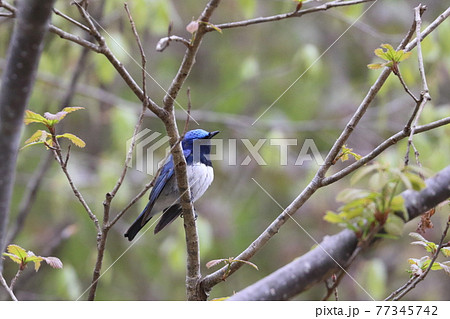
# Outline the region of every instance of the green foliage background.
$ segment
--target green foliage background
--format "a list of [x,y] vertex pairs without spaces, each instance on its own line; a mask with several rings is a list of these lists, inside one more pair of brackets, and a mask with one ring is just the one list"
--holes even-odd
[[[249,155],[240,139],[280,138],[313,139],[324,156],[380,72],[368,69],[366,64],[380,62],[372,52],[383,43],[398,44],[409,29],[413,18],[413,9],[420,1],[380,0],[347,31],[346,30],[370,4],[335,9],[282,21],[210,33],[205,37],[192,72],[183,90],[191,88],[192,114],[204,130],[220,130],[226,147],[229,139],[237,139],[237,164]],[[307,162],[301,167],[293,165],[302,145],[290,146],[288,166],[279,166],[278,148],[266,142],[260,151],[268,166],[257,166],[254,160],[247,166],[229,166],[225,160],[215,162],[215,180],[205,196],[196,203],[201,248],[202,274],[211,273],[204,266],[209,260],[236,256],[254,240],[282,210],[254,183],[254,177],[284,208],[299,194],[318,168],[314,162]],[[126,142],[131,136],[140,107],[137,99],[103,56],[90,53],[72,106],[84,106],[86,110],[74,113],[64,121],[64,130],[75,134],[86,142],[86,149],[72,149],[69,170],[93,210],[101,217],[104,194],[111,190],[121,171],[125,157]],[[48,249],[64,263],[63,270],[42,269],[37,275],[29,268],[18,282],[16,291],[19,299],[58,300],[75,300],[89,287],[96,256],[96,233],[92,223],[72,193],[59,167],[54,162],[43,182],[25,225],[15,243],[41,254]],[[122,235],[146,203],[147,194],[110,232],[105,259],[97,295],[97,300],[185,300],[185,245],[182,221],[178,220],[155,237],[152,229],[131,245]],[[182,44],[173,43],[162,53],[156,52],[155,45],[166,34],[169,23],[173,21],[173,34],[190,38],[185,26],[202,11],[206,1],[182,0],[133,0],[129,5],[146,50],[149,71],[148,90],[153,100],[160,102],[165,93],[156,83],[167,89],[177,71],[185,49]],[[350,271],[351,275],[376,298],[383,298],[407,281],[408,257],[422,257],[422,248],[409,245],[408,233],[415,230],[416,221],[406,225],[403,238],[399,240],[383,240],[370,252],[360,257]],[[392,75],[346,145],[363,156],[389,136],[402,129],[414,106],[396,78]],[[57,112],[82,49],[50,33],[47,38],[33,95],[28,108],[38,113]],[[237,273],[213,289],[211,298],[231,295],[308,251],[315,243],[293,222],[288,222],[263,250],[252,259],[260,271],[244,265]],[[449,115],[450,21],[446,21],[422,43],[432,102],[427,105],[420,122],[426,123]],[[141,61],[121,0],[108,0],[101,24],[108,31],[104,35],[112,50],[140,82],[140,67],[132,60]],[[341,229],[322,220],[326,210],[337,210],[336,194],[349,185],[349,177],[313,195],[294,217],[317,241]],[[223,0],[210,22],[216,24],[291,11],[296,5],[291,1]],[[450,127],[444,127],[414,137],[422,164],[434,173],[449,164]],[[35,146],[20,151],[11,218],[13,224],[28,182],[39,163],[47,156],[44,147]],[[405,299],[449,300],[448,280],[443,273],[434,272]],[[152,177],[131,168],[113,204],[112,213],[118,212]],[[401,63],[400,68],[407,84],[418,95],[420,88],[416,50],[409,59]],[[339,289],[340,300],[367,300],[371,299],[347,276]],[[0,19],[0,67],[2,71],[13,23],[7,19]],[[406,146],[404,141],[384,153],[380,160],[397,165],[402,164]],[[447,7],[445,1],[421,0],[429,7],[423,17],[424,27]],[[435,227],[425,235],[431,240],[439,238],[449,208],[442,208],[433,219]],[[300,300],[318,300],[324,295],[325,287],[320,285],[296,298]],[[148,110],[143,127],[164,133],[162,124]],[[76,9],[65,1],[56,1],[59,10],[81,21]],[[55,15],[52,22],[62,29],[82,35],[75,27]],[[15,265],[5,261],[5,278],[14,276]],[[180,128],[184,125],[185,113],[177,107]],[[187,105],[186,94],[180,94],[178,101],[185,109]],[[26,127],[24,141],[35,131],[36,127]],[[278,101],[256,123],[251,125],[274,101]],[[63,228],[69,236],[55,244]],[[281,95],[294,81],[298,81],[286,93]],[[198,128],[192,120],[189,128]],[[7,298],[2,289],[0,297]]]

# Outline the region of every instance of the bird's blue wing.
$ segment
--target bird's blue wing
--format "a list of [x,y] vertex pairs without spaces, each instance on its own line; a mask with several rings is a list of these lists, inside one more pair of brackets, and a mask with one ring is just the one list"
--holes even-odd
[[162,169],[158,177],[155,182],[154,186],[149,196],[149,212],[147,213],[150,213],[151,209],[169,180],[174,174],[174,166],[172,158],[172,155],[170,155],[167,160]]
[[193,151],[192,149],[188,149],[184,150],[183,148],[183,152],[187,165],[188,165],[192,164],[193,160]]
[[[160,174],[155,182],[154,186],[149,196],[149,205],[151,205],[148,210],[152,210],[151,209],[169,180],[174,174],[174,165],[172,155],[170,155],[167,160],[162,169]],[[192,150],[183,150],[183,153],[186,159],[192,154]]]
[[151,192],[149,196],[149,201],[145,208],[134,222],[130,227],[125,234],[125,237],[127,237],[130,242],[144,226],[153,216],[152,211],[153,207],[157,200],[167,183],[174,174],[174,167],[172,159],[172,156],[169,156],[155,182]]
[[[154,186],[149,196],[149,201],[145,208],[134,222],[130,227],[125,234],[129,241],[133,240],[133,239],[140,230],[154,215],[152,212],[153,207],[164,189],[169,181],[174,175],[174,165],[172,155],[170,155],[164,165],[158,177],[155,182]],[[168,224],[182,212],[178,212],[179,208],[174,207],[178,205],[174,205],[165,210],[165,212],[169,209],[169,213],[163,218],[164,222],[165,223],[161,223],[159,230]],[[192,152],[191,148],[186,150],[182,150],[188,164],[192,163]]]
[[[154,186],[149,196],[149,205],[151,205],[148,210],[152,210],[151,209],[169,180],[174,174],[174,165],[172,155],[170,155],[167,160],[162,169],[160,174],[155,182]],[[183,150],[183,153],[186,159],[191,156],[193,150]]]

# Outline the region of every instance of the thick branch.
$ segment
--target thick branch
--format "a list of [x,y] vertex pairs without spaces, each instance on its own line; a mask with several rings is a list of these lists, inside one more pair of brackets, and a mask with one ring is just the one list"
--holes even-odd
[[[357,246],[358,241],[356,235],[351,231],[347,229],[335,235],[331,236],[326,236],[319,246],[252,285],[232,296],[227,300],[287,300],[308,289],[317,283],[322,282],[332,274],[341,269],[347,264],[348,259],[353,253]],[[405,204],[408,214],[410,220],[436,206],[443,201],[450,197],[450,166],[448,166],[433,177],[426,181],[426,188],[420,191],[406,191],[401,194],[405,200]]]
[[[4,250],[6,231],[9,216],[10,204],[13,188],[17,154],[24,113],[34,84],[36,72],[42,49],[43,38],[47,31],[54,0],[21,0],[17,12],[17,18],[7,56],[7,64],[2,77],[0,93],[0,174],[1,178],[0,187],[0,251]],[[0,257],[0,273],[2,270],[2,261]]]

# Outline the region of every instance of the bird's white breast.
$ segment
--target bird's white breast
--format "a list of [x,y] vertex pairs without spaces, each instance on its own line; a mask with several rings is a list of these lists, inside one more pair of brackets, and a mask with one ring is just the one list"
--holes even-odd
[[195,163],[192,165],[188,165],[187,170],[188,182],[190,187],[191,195],[193,202],[200,198],[211,184],[214,178],[213,168],[202,163]]

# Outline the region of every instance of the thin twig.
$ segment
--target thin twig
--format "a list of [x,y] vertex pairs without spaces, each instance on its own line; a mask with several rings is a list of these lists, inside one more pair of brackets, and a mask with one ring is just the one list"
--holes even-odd
[[441,250],[444,245],[444,241],[450,226],[450,214],[449,217],[447,221],[446,226],[443,232],[438,246],[435,252],[434,253],[430,263],[426,270],[420,275],[410,282],[408,286],[395,297],[392,299],[395,301],[399,300],[410,291],[415,288],[416,285],[421,281],[423,281],[428,274],[431,269]]
[[12,280],[11,281],[9,288],[10,288],[12,292],[18,279],[22,273],[23,272],[23,268],[22,270],[20,266],[16,274]]
[[91,50],[97,53],[101,53],[101,50],[99,46],[91,42],[80,37],[65,31],[53,25],[49,25],[49,32],[53,33],[64,39],[75,43]]
[[421,26],[422,22],[421,17],[422,14],[426,8],[426,6],[424,5],[420,5],[415,8],[416,35],[416,37],[418,41],[417,44],[417,50],[419,69],[420,75],[422,82],[422,86],[423,94],[426,100],[431,100],[431,96],[429,96],[429,90],[427,82],[426,77],[424,66],[422,50],[421,45],[422,37],[421,30]]
[[1,283],[8,293],[13,301],[18,301],[18,300],[13,291],[8,285],[1,272],[0,275],[0,281]]
[[89,33],[90,31],[90,29],[81,23],[75,20],[61,12],[55,8],[53,8],[53,12],[57,15],[65,19],[76,26],[80,28],[84,31]]
[[10,16],[6,16],[9,17],[14,18],[16,15],[16,8],[5,1],[4,0],[0,0],[0,7],[2,7],[9,11],[11,14]]
[[[379,155],[385,150],[399,141],[409,136],[402,130],[392,136],[384,141],[376,147],[369,153],[357,161],[348,166],[334,174],[330,176],[323,179],[321,185],[324,186],[331,184],[353,172],[360,167],[366,164],[375,158]],[[416,127],[415,134],[424,132],[446,125],[450,124],[450,116],[421,126]]]
[[[429,92],[424,67],[422,51],[421,46],[422,37],[421,30],[421,23],[422,25],[421,16],[422,12],[427,8],[423,5],[420,5],[415,8],[415,19],[416,31],[417,47],[418,61],[419,71],[421,79],[422,84],[422,88],[420,100],[416,100],[420,103],[414,112],[415,114],[414,120],[412,122],[411,131],[408,139],[407,150],[405,156],[405,166],[407,166],[409,162],[409,154],[412,143],[414,132],[421,114],[425,106],[431,99]],[[408,121],[409,126],[411,121]]]
[[252,19],[215,25],[215,29],[211,26],[206,27],[206,32],[216,31],[216,28],[225,29],[248,26],[250,25],[269,22],[278,21],[290,18],[300,17],[306,14],[322,11],[325,11],[332,8],[347,6],[350,6],[367,2],[372,2],[377,0],[359,0],[347,1],[335,0],[337,1],[328,2],[322,5],[315,7],[307,9],[276,15],[265,17],[260,17]]
[[418,276],[419,275],[413,275],[406,283],[395,291],[391,293],[388,297],[384,299],[384,301],[388,301],[395,297],[396,296],[409,286]]
[[190,87],[188,87],[187,90],[186,95],[187,93],[188,104],[187,111],[187,115],[184,127],[183,133],[180,137],[181,141],[183,139],[187,132],[189,125],[189,121],[191,116],[190,116],[192,104],[191,102]]
[[190,46],[190,41],[189,41],[184,38],[174,35],[169,35],[169,36],[162,38],[159,40],[156,46],[156,50],[159,52],[163,52],[169,45],[171,41],[183,43],[188,49]]
[[59,143],[54,132],[51,131],[54,145],[53,153],[55,158],[59,164],[65,175],[74,194],[80,202],[90,218],[93,221],[97,231],[97,235],[101,233],[101,228],[98,219],[92,211],[82,195],[74,183],[70,174],[67,169],[67,163],[65,163],[64,159],[61,152],[61,148]]
[[399,79],[404,89],[407,93],[409,95],[410,95],[413,100],[417,103],[419,102],[419,99],[414,96],[414,95],[409,89],[404,81],[404,80],[398,67],[397,65],[397,72],[395,72],[395,73]]

